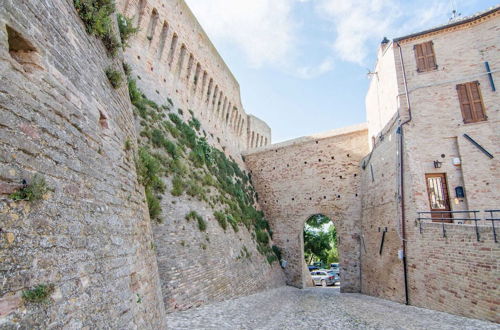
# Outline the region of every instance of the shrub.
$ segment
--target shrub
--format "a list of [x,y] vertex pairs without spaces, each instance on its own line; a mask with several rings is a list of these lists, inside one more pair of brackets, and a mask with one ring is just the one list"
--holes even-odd
[[255,230],[257,242],[263,244],[267,245],[269,242],[269,237],[267,233],[263,231],[259,230]]
[[214,215],[219,224],[223,229],[225,231],[227,228],[227,224],[226,215],[223,213],[219,211],[217,211],[213,213],[215,214]]
[[139,150],[139,154],[136,165],[139,178],[141,184],[143,184],[146,188],[150,187],[152,189],[156,192],[162,192],[165,190],[165,186],[159,176],[163,169],[159,161],[151,154],[147,148],[141,147]]
[[193,197],[198,197],[199,201],[200,200],[204,199],[204,192],[202,188],[202,187],[199,186],[195,180],[190,180],[187,185],[186,193],[190,196]]
[[44,284],[40,284],[33,288],[34,289],[29,289],[22,292],[22,297],[26,302],[37,303],[41,303],[47,301],[47,300],[50,296],[54,290],[54,286],[51,284],[48,285]]
[[195,211],[190,211],[185,217],[185,219],[189,221],[195,219],[197,220],[199,230],[201,231],[205,231],[207,227],[206,228],[206,223],[201,215],[200,215]]
[[199,217],[201,218],[197,218],[198,223],[198,227],[200,231],[205,231],[207,227],[206,223],[203,219],[203,218]]
[[134,27],[132,21],[132,19],[125,16],[119,13],[118,12],[117,17],[117,18],[120,35],[122,46],[124,49],[129,46],[128,45],[128,39],[134,35],[139,31],[138,27]]
[[160,202],[158,198],[150,189],[146,189],[146,199],[149,211],[150,218],[160,223],[162,222],[160,218],[159,217],[161,213],[162,209],[161,210]]
[[105,72],[107,77],[111,84],[115,89],[119,88],[123,80],[122,74],[118,71],[115,70],[111,68],[107,68]]
[[171,194],[174,196],[180,196],[183,194],[184,190],[184,183],[180,176],[176,175],[173,179],[172,181],[173,187],[171,191]]
[[14,200],[21,200],[34,201],[42,199],[44,194],[48,192],[49,189],[44,178],[40,174],[35,174],[29,183],[19,190],[11,194],[9,197]]
[[89,34],[94,35],[100,38],[111,56],[115,56],[120,45],[120,44],[113,31],[113,26],[111,18],[111,14],[115,11],[115,5],[113,0],[74,0],[74,5],[77,12],[84,23],[87,31]]
[[127,138],[124,144],[124,147],[126,151],[127,151],[131,150],[132,146],[131,141],[129,138]]
[[123,62],[122,65],[125,75],[128,77],[131,75],[132,71],[132,70],[131,66],[127,63]]
[[278,260],[281,260],[282,259],[282,255],[281,250],[278,246],[274,245],[273,244],[272,249]]
[[188,122],[190,126],[197,130],[198,131],[199,131],[201,127],[201,123],[200,122],[197,118],[193,117],[192,117],[190,121]]

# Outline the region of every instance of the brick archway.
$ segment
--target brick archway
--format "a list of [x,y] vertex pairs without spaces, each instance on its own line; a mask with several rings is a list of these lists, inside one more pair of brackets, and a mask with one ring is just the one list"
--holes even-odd
[[341,267],[341,292],[360,292],[360,266],[361,228],[360,224],[361,210],[360,195],[358,191],[359,183],[360,161],[368,152],[368,144],[367,131],[364,125],[357,126],[268,146],[254,151],[245,155],[245,161],[252,175],[252,180],[259,198],[259,202],[273,230],[273,240],[282,250],[284,258],[288,263],[285,269],[287,284],[301,288],[310,284],[310,277],[304,261],[303,240],[303,229],[305,221],[313,214],[322,214],[332,219],[337,229],[338,245]]

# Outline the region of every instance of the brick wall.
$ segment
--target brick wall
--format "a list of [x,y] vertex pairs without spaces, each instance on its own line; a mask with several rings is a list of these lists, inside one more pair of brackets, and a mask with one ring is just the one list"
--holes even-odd
[[285,272],[288,284],[302,288],[311,282],[305,267],[302,234],[305,221],[314,214],[324,214],[332,219],[338,233],[341,270],[341,291],[346,292],[359,292],[360,286],[359,252],[360,248],[359,226],[360,216],[359,177],[360,172],[359,161],[368,152],[367,131],[364,125],[349,128],[297,139],[263,148],[245,155],[245,161],[252,175],[252,180],[259,197],[259,201],[272,228],[274,241],[283,251],[283,257],[288,263]]
[[[484,220],[478,222],[482,241],[476,242],[475,233],[469,220],[462,224],[446,224],[450,237],[442,239],[439,224],[424,224],[424,234],[420,235],[416,225],[417,211],[430,211],[425,175],[429,173],[445,173],[452,211],[498,209],[499,173],[498,125],[499,103],[498,91],[492,91],[485,70],[484,61],[495,67],[499,66],[499,13],[498,9],[489,15],[468,23],[418,36],[405,38],[393,45],[398,90],[398,95],[382,99],[382,105],[375,103],[375,98],[367,98],[367,109],[375,112],[379,107],[386,109],[391,106],[393,97],[399,98],[400,122],[410,119],[408,108],[410,103],[412,115],[411,121],[403,127],[404,134],[405,222],[407,230],[407,251],[410,304],[498,322],[498,309],[500,280],[497,275],[500,256],[497,245],[491,238],[491,224]],[[398,124],[397,116],[388,120],[381,139],[377,139],[370,161],[374,168],[375,181],[371,182],[370,168],[362,174],[363,236],[370,246],[366,253],[362,249],[362,282],[363,292],[398,301],[404,301],[402,265],[395,255],[400,247],[399,227],[401,217],[398,184],[398,135],[395,131]],[[488,120],[464,125],[457,94],[456,84],[478,80]],[[430,72],[417,72],[413,45],[428,41],[433,41],[438,69]],[[463,133],[470,135],[495,157],[490,159],[463,137]],[[379,257],[377,245],[382,237],[377,230],[382,226],[388,227],[383,254]],[[464,187],[465,198],[455,197],[455,187]],[[394,84],[390,76],[384,81],[371,82],[373,84]],[[403,69],[406,75],[409,103],[405,91]],[[460,160],[460,167],[453,164],[454,158]],[[442,162],[441,167],[435,168],[434,161]],[[498,73],[493,73],[493,79],[498,81]],[[385,178],[377,182],[377,175]],[[382,173],[377,174],[378,168],[383,168]],[[403,56],[401,62],[399,45]],[[479,213],[483,220],[486,215]]]

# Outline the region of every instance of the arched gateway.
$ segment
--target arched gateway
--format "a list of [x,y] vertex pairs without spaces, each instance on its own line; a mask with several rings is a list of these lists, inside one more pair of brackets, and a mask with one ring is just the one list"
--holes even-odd
[[360,160],[368,153],[367,130],[365,125],[356,126],[293,140],[253,150],[245,155],[245,161],[251,173],[253,183],[258,195],[259,203],[271,225],[274,243],[282,249],[283,257],[287,262],[285,269],[288,284],[301,288],[310,285],[310,277],[304,261],[303,242],[303,232],[304,224],[309,217],[315,214],[322,214],[332,219],[337,229],[338,245],[341,268],[341,292],[360,292],[360,249],[362,245],[362,238],[360,234],[361,202],[358,190],[359,182]]

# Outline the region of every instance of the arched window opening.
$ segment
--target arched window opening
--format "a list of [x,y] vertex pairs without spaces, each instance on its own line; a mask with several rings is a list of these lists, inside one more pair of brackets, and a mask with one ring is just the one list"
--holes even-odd
[[169,26],[167,22],[165,21],[163,24],[162,31],[161,31],[159,47],[158,52],[158,58],[160,59],[162,58],[168,34]]
[[223,92],[221,91],[218,99],[217,108],[217,118],[218,118],[220,114],[221,104],[222,104]]
[[219,89],[218,85],[216,85],[212,100],[211,107],[213,112],[215,110],[215,106],[218,93],[218,89]]
[[195,73],[193,81],[193,91],[196,91],[197,85],[198,87],[198,82],[201,70],[201,66],[199,62],[198,62],[196,66]]
[[191,53],[188,60],[187,72],[186,75],[187,84],[189,87],[189,83],[191,75],[192,69],[194,62],[194,57],[192,53]]
[[207,81],[208,75],[206,71],[204,71],[202,80],[202,84],[200,96],[200,100],[203,100],[204,92],[205,92],[205,88],[207,84]]
[[226,112],[227,102],[227,98],[225,95],[224,99],[221,113],[219,117],[220,118],[225,118],[223,117],[224,115],[225,110]]
[[213,79],[211,78],[209,82],[208,87],[206,99],[207,106],[209,104],[210,96],[212,91]]
[[168,56],[168,63],[169,67],[171,67],[173,62],[174,56],[176,49],[178,41],[178,37],[176,33],[174,33],[172,39]]
[[182,72],[183,64],[184,66],[184,61],[186,54],[187,50],[185,44],[182,44],[178,61],[177,66],[177,75],[180,76]]
[[303,231],[304,253],[305,262],[311,275],[310,281],[313,286],[321,285],[322,287],[335,286],[340,284],[340,271],[338,245],[337,230],[330,218],[322,214],[317,214],[312,216],[305,222]]
[[159,18],[159,17],[158,13],[156,9],[153,9],[150,20],[147,32],[147,38],[150,42],[153,39],[156,28]]
[[137,18],[137,22],[136,26],[140,28],[141,24],[143,18],[146,5],[146,0],[140,0],[138,4],[136,16]]

